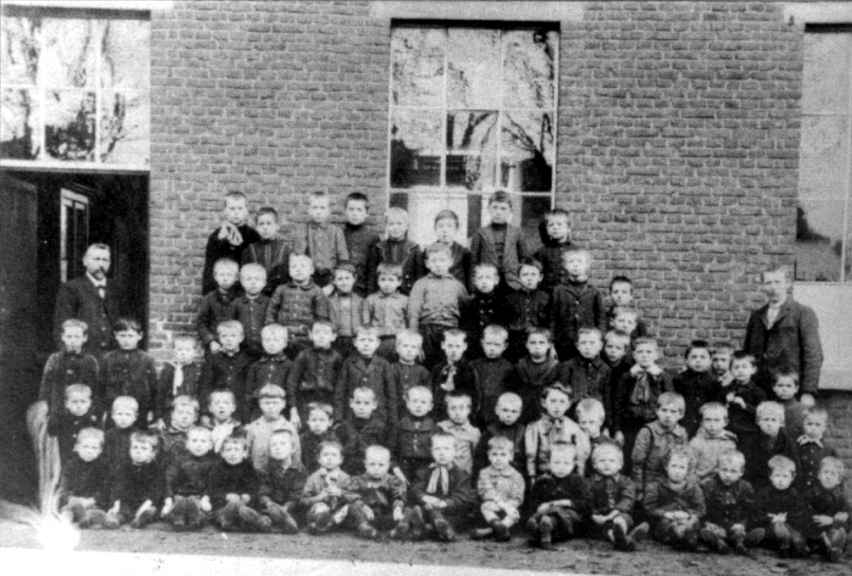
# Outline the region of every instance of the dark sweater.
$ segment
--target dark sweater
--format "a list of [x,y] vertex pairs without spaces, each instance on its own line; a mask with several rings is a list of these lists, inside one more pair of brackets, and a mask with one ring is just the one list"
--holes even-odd
[[200,304],[198,314],[196,318],[196,328],[199,338],[205,349],[209,348],[210,343],[218,340],[217,327],[220,322],[235,319],[235,311],[234,307],[235,301],[239,294],[238,288],[232,287],[227,290],[221,290],[217,288],[205,293]]
[[64,411],[65,390],[68,385],[77,383],[86,384],[91,388],[93,405],[100,410],[100,398],[101,390],[99,376],[99,367],[95,357],[90,354],[81,353],[57,352],[50,355],[44,367],[43,373],[39,390],[38,399],[48,403],[50,417],[59,416]]
[[220,458],[211,468],[209,478],[210,500],[214,509],[220,508],[226,504],[226,495],[231,494],[239,495],[248,494],[251,498],[248,505],[254,507],[258,504],[257,497],[259,482],[257,473],[249,459],[244,460],[239,464],[231,465]]
[[377,292],[378,288],[378,275],[377,268],[379,264],[399,265],[402,269],[402,281],[399,289],[402,294],[408,294],[415,281],[426,273],[421,248],[416,244],[406,238],[396,240],[388,238],[377,242],[371,249],[367,268],[368,284],[369,293]]
[[84,462],[75,452],[63,467],[62,474],[62,496],[61,503],[66,503],[68,498],[72,497],[87,498],[94,498],[96,507],[106,507],[108,500],[108,486],[109,476],[107,464],[102,456],[90,462]]
[[148,412],[154,410],[154,398],[158,386],[156,369],[154,359],[147,353],[138,349],[133,350],[115,350],[107,353],[103,359],[100,372],[104,394],[105,407],[111,407],[113,400],[118,396],[124,395],[131,396],[138,401],[138,422],[146,425]]
[[481,427],[488,423],[496,421],[495,406],[500,395],[504,392],[517,389],[516,374],[515,369],[509,361],[502,357],[491,359],[483,357],[471,361],[471,367],[476,375],[477,394],[473,401],[479,406],[478,421]]
[[592,494],[590,486],[586,479],[575,471],[567,476],[559,478],[547,473],[538,478],[534,484],[530,493],[530,499],[532,506],[532,510],[536,510],[541,504],[563,499],[570,499],[573,505],[566,507],[575,511],[582,517],[586,517],[590,512],[592,501]]
[[378,413],[374,412],[370,418],[364,419],[357,418],[353,415],[345,420],[341,425],[338,431],[343,447],[343,462],[342,467],[344,471],[351,475],[362,474],[364,470],[364,460],[366,448],[371,445],[377,444],[391,447],[392,443],[388,441],[392,432],[386,428],[385,422]]
[[732,525],[737,524],[747,525],[754,515],[755,493],[750,483],[741,479],[729,485],[724,485],[717,475],[713,475],[700,484],[704,495],[707,512],[705,520],[728,530]]
[[135,464],[129,461],[123,464],[116,472],[114,477],[110,500],[113,504],[118,499],[121,503],[121,510],[123,514],[133,515],[146,500],[150,500],[155,507],[159,507],[165,491],[163,470],[155,459],[151,463]]
[[265,318],[270,298],[262,294],[252,298],[244,293],[233,301],[233,318],[237,320],[242,324],[244,331],[244,339],[241,348],[256,358],[263,354],[261,339],[261,331],[265,324]]
[[379,420],[394,428],[398,420],[398,400],[396,396],[397,392],[392,380],[390,363],[385,359],[377,355],[367,359],[357,352],[350,355],[343,361],[335,387],[334,400],[335,413],[342,419],[348,419],[351,415],[348,405],[355,388],[364,387],[371,389],[374,393],[377,406],[376,412]]
[[523,403],[521,422],[525,424],[537,420],[541,414],[541,395],[545,388],[556,381],[558,363],[555,359],[549,358],[539,364],[534,362],[528,357],[524,357],[516,363],[517,385],[516,392],[521,396]]
[[[291,502],[297,502],[301,496],[306,478],[305,471],[288,465],[281,461],[270,458],[266,472],[260,475],[258,494],[259,503],[263,504],[267,498],[274,503],[281,505]],[[304,457],[304,445],[302,448]]]
[[603,476],[595,471],[589,479],[591,494],[591,508],[590,513],[595,514],[606,515],[617,509],[620,513],[632,514],[636,496],[634,484],[630,478],[620,474],[612,476]]
[[367,292],[368,284],[367,264],[375,245],[379,240],[378,234],[370,229],[366,224],[354,225],[347,222],[343,227],[343,232],[346,243],[349,256],[349,261],[355,266],[356,272],[356,279],[354,291],[361,296],[365,296]]
[[312,433],[305,424],[303,431],[300,434],[301,459],[306,471],[309,473],[316,471],[319,467],[318,459],[321,443],[327,441],[335,441],[339,443],[340,439],[335,429],[331,428],[324,433],[319,435]]
[[754,512],[753,523],[755,527],[762,527],[769,528],[771,524],[768,514],[780,514],[784,512],[787,516],[786,523],[792,528],[801,532],[806,528],[808,522],[807,513],[807,504],[805,500],[796,488],[792,486],[784,490],[779,490],[770,484],[764,486],[757,491]]
[[87,413],[81,416],[75,416],[66,410],[60,413],[56,416],[49,416],[48,423],[48,434],[57,438],[60,456],[60,462],[65,463],[71,458],[79,431],[87,427],[99,427],[99,419],[93,406]]
[[251,244],[260,241],[260,236],[256,230],[245,223],[237,227],[243,241],[235,246],[226,239],[221,240],[218,238],[219,230],[218,226],[209,236],[205,251],[205,261],[202,279],[202,292],[205,294],[217,288],[213,276],[213,268],[216,261],[222,258],[228,258],[240,264],[242,251]]
[[209,495],[209,481],[210,471],[219,458],[211,451],[200,457],[195,456],[187,451],[180,451],[176,455],[166,470],[165,482],[165,497],[172,497],[177,495],[184,496],[198,496]]
[[[450,391],[442,387],[448,380],[452,380],[452,391],[459,393],[465,393],[469,395],[472,401],[471,419],[475,419],[479,409],[477,402],[478,396],[477,392],[478,388],[477,377],[469,361],[463,358],[452,366],[445,360],[434,367],[432,371],[433,398],[434,414],[436,418],[441,419],[446,415],[446,409],[445,398]],[[454,369],[454,375],[450,379],[451,369]]]

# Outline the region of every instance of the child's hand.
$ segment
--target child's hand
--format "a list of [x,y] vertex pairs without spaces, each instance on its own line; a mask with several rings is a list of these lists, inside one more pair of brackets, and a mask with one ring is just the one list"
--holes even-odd
[[848,520],[850,515],[846,512],[837,512],[839,513],[835,514],[834,519],[837,523],[841,524],[845,524]]
[[246,493],[240,495],[240,501],[244,504],[248,504],[251,500],[251,495]]
[[394,522],[401,522],[404,518],[403,508],[397,507],[393,509],[393,518]]
[[364,516],[368,522],[371,522],[375,520],[375,514],[372,509],[367,506],[363,507],[363,512]]
[[813,520],[818,526],[823,527],[829,526],[834,523],[834,519],[832,516],[824,515],[813,515]]
[[745,401],[742,397],[738,396],[734,396],[732,402],[733,403],[738,405],[742,408],[745,409],[747,405]]
[[117,515],[120,509],[120,501],[116,500],[113,505],[107,512],[108,515],[112,515],[113,516]]
[[170,513],[173,508],[173,498],[167,497],[164,502],[161,512],[161,516],[164,517]]
[[342,490],[339,486],[335,484],[331,484],[326,491],[329,496],[334,497],[340,497],[342,494]]
[[292,407],[290,413],[290,422],[298,431],[301,427],[301,421],[296,407]]
[[210,502],[208,495],[204,495],[201,499],[200,503],[200,507],[202,511],[206,512],[210,512],[212,510],[212,506]]
[[147,511],[154,508],[151,500],[146,500],[138,509],[134,515],[134,519],[137,520]]
[[538,514],[545,514],[551,511],[551,507],[550,503],[545,502],[540,505],[539,506],[536,510],[537,515]]
[[429,495],[423,495],[422,500],[423,504],[428,508],[438,508],[437,504],[441,501],[439,499],[433,496]]
[[215,340],[210,342],[209,347],[211,353],[218,353],[222,348],[221,344]]
[[236,226],[230,222],[226,221],[222,223],[217,236],[218,240],[227,240],[231,244],[235,246],[242,244],[242,236]]
[[781,513],[777,514],[769,514],[770,519],[772,523],[786,523],[787,519],[787,514],[785,513]]
[[166,426],[164,420],[160,417],[152,426],[153,428],[161,432],[165,430]]
[[675,520],[677,518],[676,513],[677,512],[672,511],[668,511],[663,513],[664,518],[671,520]]

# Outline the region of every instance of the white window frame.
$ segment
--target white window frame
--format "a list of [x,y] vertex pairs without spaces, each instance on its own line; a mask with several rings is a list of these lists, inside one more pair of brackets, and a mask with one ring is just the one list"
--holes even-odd
[[69,252],[69,247],[67,241],[67,237],[68,229],[70,224],[68,220],[69,211],[83,211],[85,215],[85,233],[88,240],[90,229],[89,230],[90,216],[90,202],[87,196],[74,192],[66,188],[60,188],[60,275],[62,283],[68,281],[68,266],[73,257]]

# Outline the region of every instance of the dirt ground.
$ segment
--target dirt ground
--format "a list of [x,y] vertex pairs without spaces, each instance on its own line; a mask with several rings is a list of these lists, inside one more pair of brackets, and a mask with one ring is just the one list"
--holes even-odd
[[[460,565],[528,570],[609,574],[632,574],[670,576],[685,574],[692,576],[734,574],[738,576],[795,575],[848,576],[852,571],[852,559],[848,555],[838,564],[827,564],[815,558],[808,560],[781,560],[764,551],[756,551],[753,558],[697,553],[674,552],[650,542],[643,542],[635,553],[615,552],[603,542],[579,540],[561,544],[557,550],[549,552],[530,548],[523,537],[516,535],[510,543],[502,544],[464,540],[449,544],[427,542],[409,543],[365,541],[340,533],[317,537],[304,534],[294,536],[222,533],[210,529],[197,533],[174,533],[164,525],[156,524],[144,530],[84,531],[79,548],[84,550],[166,554],[175,553],[326,559],[429,565]],[[26,525],[0,519],[0,557],[3,547],[38,547],[34,529]]]

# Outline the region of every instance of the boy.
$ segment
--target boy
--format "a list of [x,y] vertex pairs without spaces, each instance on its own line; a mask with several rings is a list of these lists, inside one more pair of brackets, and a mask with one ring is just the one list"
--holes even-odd
[[517,384],[518,391],[523,401],[523,413],[520,422],[527,424],[537,419],[541,414],[541,397],[544,390],[556,381],[556,372],[559,362],[553,357],[552,350],[553,350],[550,331],[544,328],[533,328],[528,333],[526,341],[527,356],[523,358],[516,364]]
[[252,361],[251,357],[245,352],[241,350],[241,344],[244,338],[243,326],[239,321],[229,320],[221,323],[217,326],[218,339],[222,346],[219,352],[209,355],[206,360],[202,372],[200,395],[201,399],[209,397],[210,393],[215,390],[229,390],[237,403],[237,413],[240,420],[245,421],[248,417],[248,406],[245,401],[246,381],[249,366]]
[[430,388],[423,386],[413,386],[406,391],[405,398],[406,413],[401,417],[396,437],[396,448],[393,452],[398,459],[398,466],[394,468],[394,474],[401,474],[409,483],[413,481],[418,470],[429,465],[431,455],[430,450],[430,438],[439,431],[435,421],[430,415],[433,405],[433,398]]
[[685,352],[686,369],[675,377],[673,381],[674,391],[682,395],[685,401],[685,410],[682,424],[691,438],[698,428],[700,418],[699,413],[701,406],[708,402],[719,400],[721,393],[721,387],[714,377],[710,374],[711,362],[709,344],[703,340],[693,340]]
[[[329,294],[331,290],[332,271],[338,263],[349,259],[347,244],[342,230],[329,222],[330,210],[330,203],[327,194],[321,191],[315,191],[310,194],[308,213],[309,219],[303,226],[298,228],[296,232],[294,247],[294,253],[306,255],[313,262],[313,266],[309,274],[313,274],[313,281],[318,286],[326,290],[325,294]],[[292,255],[291,257],[290,275],[292,279]]]
[[368,446],[379,444],[385,445],[389,444],[388,436],[393,434],[394,429],[388,430],[385,421],[377,411],[377,403],[374,390],[366,386],[359,386],[352,390],[349,405],[351,412],[349,417],[344,420],[338,432],[343,448],[343,469],[350,475],[364,474],[365,451]]
[[806,407],[797,397],[799,390],[799,375],[794,371],[787,369],[777,371],[772,374],[772,390],[776,401],[783,405],[785,409],[785,428],[790,437],[795,439],[803,434],[803,423],[806,411]]
[[395,429],[398,421],[398,401],[391,377],[391,369],[388,361],[375,354],[380,344],[376,328],[358,327],[354,344],[356,351],[343,361],[335,390],[335,413],[341,415],[344,421],[350,416],[346,408],[346,399],[351,397],[356,387],[368,387],[373,391],[377,409],[377,419],[391,430]]
[[104,460],[111,473],[117,470],[125,463],[129,461],[129,452],[131,435],[139,428],[137,424],[138,414],[138,404],[132,396],[119,396],[113,401],[110,415],[114,426],[105,433],[103,452]]
[[261,416],[244,427],[245,441],[248,451],[250,462],[258,472],[265,472],[268,462],[270,437],[274,431],[284,429],[290,431],[294,438],[293,451],[293,460],[297,466],[301,466],[301,450],[298,442],[297,429],[282,415],[286,406],[285,393],[281,387],[273,384],[267,384],[258,390],[257,399]]
[[398,414],[403,414],[405,409],[405,396],[408,390],[415,386],[423,386],[431,390],[431,376],[428,370],[417,362],[422,350],[422,337],[419,333],[408,330],[401,330],[396,337],[396,355],[397,359],[391,366],[391,374],[392,384],[396,391],[399,406]]
[[424,273],[421,269],[422,257],[422,252],[419,245],[408,239],[407,234],[409,222],[408,214],[405,209],[397,207],[389,207],[386,213],[386,238],[377,242],[371,251],[367,267],[368,283],[369,292],[374,293],[382,288],[379,283],[382,272],[378,267],[398,267],[400,280],[400,292],[405,295],[409,294],[414,282]]
[[608,326],[612,329],[621,331],[627,334],[632,339],[638,337],[638,327],[641,321],[638,310],[629,307],[621,306],[617,306],[611,310],[612,316]]
[[471,297],[461,305],[460,326],[467,334],[472,345],[468,348],[467,353],[468,358],[473,359],[481,357],[482,353],[479,343],[485,327],[491,324],[504,326],[508,324],[507,308],[503,294],[496,291],[499,280],[497,268],[493,264],[484,263],[474,266],[473,278],[472,283],[474,288]]
[[845,465],[841,459],[828,455],[819,462],[818,482],[804,493],[807,504],[808,524],[806,531],[808,540],[815,543],[828,561],[835,562],[839,560],[845,548],[850,527],[850,507],[843,488]]
[[477,496],[472,488],[470,476],[464,471],[454,465],[455,453],[455,440],[453,436],[445,433],[437,433],[431,437],[431,454],[433,462],[429,466],[421,468],[414,479],[409,493],[413,506],[406,519],[413,539],[418,539],[429,524],[438,540],[446,542],[456,541],[456,532],[466,521],[473,511]]
[[364,300],[359,294],[353,292],[356,280],[356,271],[355,266],[347,262],[341,262],[335,267],[333,279],[334,292],[328,297],[329,313],[330,319],[335,328],[337,336],[334,342],[334,347],[345,359],[353,350],[353,342],[355,334],[362,325],[364,318]]
[[240,271],[240,280],[244,293],[236,298],[233,302],[233,318],[240,322],[244,329],[245,337],[243,343],[243,348],[253,360],[258,359],[263,352],[261,341],[261,331],[265,322],[266,311],[269,303],[269,297],[262,292],[266,284],[266,270],[258,264],[249,263],[244,265]]
[[471,405],[472,401],[469,395],[462,392],[451,392],[445,396],[447,419],[439,422],[438,427],[441,431],[454,437],[456,439],[454,465],[469,474],[473,474],[473,458],[481,437],[481,431],[470,423]]
[[818,483],[818,475],[823,459],[827,457],[838,457],[834,447],[827,445],[824,437],[828,422],[828,414],[825,408],[814,406],[807,409],[804,418],[804,433],[796,437],[795,447],[800,468],[797,477],[798,486],[803,493],[815,487]]
[[526,454],[524,446],[525,427],[520,420],[522,409],[522,398],[514,392],[505,392],[498,397],[494,410],[496,416],[493,421],[486,425],[479,445],[482,447],[476,463],[476,469],[482,469],[488,460],[486,448],[491,439],[500,436],[507,438],[512,442],[513,454],[512,466],[522,474],[526,474]]
[[208,479],[216,460],[212,451],[213,443],[210,430],[201,426],[194,426],[187,433],[185,450],[177,452],[166,470],[165,481],[165,498],[161,515],[177,530],[200,528],[206,520],[211,508]]
[[542,245],[534,254],[534,258],[541,263],[541,269],[543,276],[541,287],[545,293],[550,294],[555,287],[562,284],[565,279],[565,273],[562,263],[564,254],[572,245],[570,238],[570,225],[568,212],[562,209],[556,208],[546,213],[543,221],[539,228]]
[[[443,246],[450,252],[450,264],[447,271],[467,289],[471,270],[471,253],[469,249],[455,241],[460,225],[458,215],[451,210],[446,209],[438,212],[434,220],[434,228],[436,236],[436,244]],[[425,264],[420,267],[424,271],[428,268]],[[424,262],[428,255],[424,253]]]
[[706,514],[704,495],[699,485],[690,477],[691,454],[686,446],[673,449],[668,455],[665,467],[667,475],[661,480],[650,484],[646,491],[643,502],[644,510],[649,516],[654,538],[662,543],[690,551],[696,551],[701,518]]
[[91,388],[85,384],[73,383],[65,387],[65,393],[64,411],[49,419],[47,430],[48,434],[57,438],[59,450],[60,463],[63,465],[71,459],[80,429],[91,427],[98,427],[100,419],[93,406]]
[[205,261],[202,279],[202,293],[206,294],[216,289],[214,263],[223,258],[238,262],[244,248],[261,239],[257,231],[248,224],[249,213],[246,196],[242,192],[236,191],[229,191],[224,198],[224,219],[221,225],[209,235],[205,251]]
[[114,334],[119,348],[104,355],[100,373],[104,400],[107,406],[111,406],[115,398],[123,395],[132,396],[138,404],[141,426],[147,426],[153,413],[154,405],[153,400],[157,385],[157,377],[154,359],[146,352],[138,349],[138,345],[144,336],[138,321],[128,318],[121,318],[114,324]]
[[242,435],[231,435],[225,439],[222,446],[220,458],[212,467],[209,478],[209,495],[215,523],[221,531],[246,530],[265,532],[271,531],[271,520],[255,510],[259,485],[257,473],[248,459],[247,439]]
[[321,467],[308,477],[304,486],[300,502],[302,506],[308,507],[306,516],[308,532],[312,534],[326,532],[335,526],[341,524],[348,514],[348,508],[345,501],[343,489],[349,482],[350,478],[348,474],[341,469],[342,457],[342,450],[340,444],[335,442],[324,442],[321,446],[318,460]]
[[287,534],[293,534],[298,532],[297,516],[299,511],[299,501],[305,482],[305,473],[292,461],[294,434],[290,430],[281,429],[273,431],[269,443],[269,459],[267,470],[260,475],[260,483],[258,491],[258,498],[261,512],[270,518],[273,528]]
[[228,259],[220,259],[215,262],[213,269],[213,275],[215,286],[213,290],[206,292],[201,302],[196,320],[196,327],[198,334],[206,353],[217,353],[221,348],[221,344],[217,341],[216,329],[219,323],[234,319],[234,301],[239,293],[239,289],[236,285],[239,273],[239,266],[235,261]]
[[634,550],[636,541],[646,534],[648,525],[643,523],[633,529],[633,509],[636,497],[634,485],[630,478],[620,474],[623,464],[623,455],[618,445],[613,442],[604,442],[594,447],[591,458],[594,471],[589,479],[591,495],[590,518],[593,535],[604,538],[613,543],[617,550],[630,551]]
[[260,237],[258,241],[249,244],[242,252],[241,261],[243,265],[251,263],[259,264],[266,271],[267,283],[263,290],[264,295],[271,296],[275,289],[289,280],[288,271],[289,256],[292,252],[292,243],[279,235],[279,214],[273,207],[266,206],[259,209],[257,213],[257,231]]
[[203,364],[196,359],[197,341],[193,336],[175,336],[173,343],[173,361],[164,363],[159,375],[158,384],[154,405],[154,417],[155,425],[162,430],[168,426],[168,415],[173,406],[173,400],[179,396],[187,396],[198,397],[199,393]]
[[525,484],[523,476],[511,466],[514,450],[513,441],[503,436],[495,436],[488,441],[488,466],[479,472],[477,484],[477,492],[481,501],[480,512],[489,529],[474,532],[474,536],[482,538],[492,534],[497,541],[507,541],[511,539],[510,528],[520,520],[520,512],[525,490]]
[[[50,355],[44,367],[37,400],[48,402],[48,418],[57,418],[62,414],[66,396],[65,391],[66,387],[72,384],[86,384],[91,389],[99,386],[98,363],[94,356],[83,353],[83,347],[86,342],[88,328],[85,322],[75,319],[69,319],[62,322],[61,335],[62,349]],[[99,411],[101,406],[96,406]]]
[[110,525],[114,528],[114,523],[109,522],[104,507],[108,497],[108,469],[105,460],[101,457],[104,439],[103,432],[96,427],[83,428],[78,434],[74,448],[74,456],[62,467],[60,513],[70,522],[76,523],[81,528]]
[[[619,275],[612,278],[609,289],[610,295],[610,304],[607,310],[607,326],[614,327],[614,321],[616,316],[615,312],[617,308],[634,309],[633,305],[632,280],[628,277],[623,275]],[[635,320],[635,327],[633,333],[627,333],[635,337],[644,337],[649,335],[647,327],[645,323],[639,316],[638,311],[636,311]]]
[[550,301],[549,292],[541,288],[542,276],[542,264],[537,260],[528,258],[520,261],[518,273],[519,288],[508,293],[506,297],[507,318],[507,327],[509,335],[509,344],[507,356],[512,362],[516,362],[526,354],[525,344],[527,332],[532,328],[550,326]]
[[252,418],[257,417],[259,412],[256,402],[256,393],[266,385],[277,385],[283,390],[287,388],[288,377],[293,364],[284,352],[287,346],[287,329],[279,324],[270,324],[263,327],[261,331],[261,341],[264,355],[249,366],[246,381],[246,405],[250,407],[249,413]]
[[423,336],[423,346],[427,368],[433,366],[440,360],[440,349],[443,333],[449,329],[458,327],[462,302],[468,298],[467,290],[449,271],[451,256],[449,248],[437,242],[426,249],[426,266],[430,273],[417,280],[413,286],[408,301],[408,315],[409,329],[420,332]]
[[720,455],[737,448],[737,438],[735,434],[726,428],[728,417],[728,412],[725,405],[717,402],[710,402],[701,406],[700,411],[702,423],[695,435],[689,443],[695,459],[695,473],[699,481],[706,480],[715,474]]
[[356,528],[358,536],[371,540],[379,537],[379,530],[388,530],[392,536],[398,538],[406,535],[407,529],[403,521],[405,517],[406,487],[401,480],[389,472],[391,455],[386,447],[374,444],[367,446],[363,453],[363,461],[360,467],[365,471],[351,478],[345,489],[344,497],[349,506],[349,517]]
[[745,465],[745,458],[741,452],[734,450],[720,454],[717,472],[701,482],[707,512],[699,534],[701,540],[713,551],[725,554],[732,547],[738,554],[746,554],[745,541],[748,525],[753,513],[755,495],[750,483],[742,479]]
[[314,321],[321,320],[328,320],[330,316],[328,300],[325,293],[311,278],[313,263],[309,257],[297,253],[290,256],[289,267],[290,281],[279,286],[273,294],[266,312],[265,324],[279,323],[287,328],[289,339],[289,354],[292,359],[302,350],[308,346],[309,329]]
[[189,430],[196,425],[199,417],[200,405],[196,398],[188,395],[178,395],[172,402],[171,412],[167,426],[160,428],[159,445],[159,459],[166,467],[175,456],[175,452],[185,449],[186,437]]
[[233,392],[226,390],[215,390],[209,394],[209,410],[210,414],[209,423],[213,445],[213,451],[218,454],[221,450],[224,439],[236,432],[241,426],[241,422],[234,417],[236,410],[236,401]]
[[753,443],[759,431],[755,419],[756,406],[766,399],[765,392],[751,380],[756,372],[756,366],[754,357],[746,352],[738,351],[733,356],[731,367],[732,380],[728,386],[723,386],[721,393],[725,400],[728,410],[729,418],[728,429],[736,434],[742,447],[747,447]]
[[333,325],[327,320],[313,321],[309,334],[311,346],[302,350],[296,358],[287,379],[287,397],[291,400],[290,421],[298,428],[307,416],[306,409],[309,402],[321,402],[333,405],[335,389],[342,362],[340,354],[331,348],[335,335]]
[[588,515],[592,499],[590,487],[586,479],[576,469],[577,453],[575,447],[570,444],[556,444],[548,455],[547,472],[534,483],[530,495],[532,514],[527,523],[527,528],[536,544],[546,550],[553,549],[553,542],[573,538]]
[[719,343],[714,347],[711,359],[711,370],[712,374],[717,380],[722,388],[729,386],[733,378],[730,372],[732,358],[734,351],[732,347],[725,343]]
[[796,472],[795,462],[784,455],[775,455],[768,461],[769,475],[769,482],[764,484],[757,492],[755,508],[755,529],[748,531],[747,542],[754,545],[761,543],[778,548],[780,557],[799,556],[806,556],[807,548],[803,533],[807,523],[807,512],[806,503],[793,485]]
[[609,395],[610,369],[600,357],[600,353],[603,347],[603,341],[601,331],[595,328],[579,328],[575,345],[578,355],[559,364],[556,374],[556,379],[571,390],[575,403],[588,398],[593,398],[601,401]]
[[367,295],[368,280],[367,265],[375,246],[380,241],[377,233],[369,229],[365,223],[368,215],[368,199],[365,194],[358,192],[353,192],[348,194],[345,200],[344,212],[346,221],[343,227],[343,233],[348,254],[348,259],[355,267],[355,281],[354,290],[357,295],[363,297]]
[[110,500],[113,504],[109,514],[116,525],[130,523],[131,528],[141,528],[152,522],[157,518],[164,492],[164,479],[163,472],[157,459],[158,439],[154,433],[145,431],[135,431],[130,436],[129,458],[115,473]]
[[524,438],[527,472],[531,482],[549,471],[550,452],[555,444],[568,444],[574,446],[575,465],[582,475],[590,450],[589,440],[576,423],[565,415],[571,404],[571,391],[558,382],[547,387],[541,397],[541,403],[544,414],[540,419],[527,425]]
[[598,444],[614,442],[610,436],[602,430],[605,420],[605,414],[602,402],[594,398],[587,398],[575,404],[576,421],[581,430],[585,433],[589,440],[592,452]]
[[302,463],[306,471],[310,474],[319,468],[319,453],[322,443],[330,441],[339,442],[339,438],[333,423],[333,409],[330,404],[322,402],[309,402],[305,408],[306,416],[306,425],[300,434],[299,441],[302,451]]
[[[432,374],[432,380],[435,399],[435,403],[439,406],[438,413],[439,418],[445,416],[445,396],[451,392],[465,393],[472,399],[476,397],[478,385],[475,373],[470,364],[464,357],[464,353],[467,347],[467,336],[465,332],[453,328],[444,332],[441,346],[446,360],[433,367]],[[478,406],[472,406],[473,413],[478,415]]]
[[577,355],[575,345],[580,327],[595,327],[604,332],[606,320],[602,297],[598,290],[589,284],[589,272],[591,264],[591,255],[586,249],[572,248],[563,254],[563,264],[567,277],[563,283],[555,287],[551,295],[551,328],[556,344],[556,351],[560,361],[566,361]]
[[477,424],[482,427],[496,420],[495,407],[497,399],[504,391],[516,388],[515,370],[511,363],[502,356],[506,350],[509,336],[507,330],[501,326],[491,324],[486,326],[482,332],[481,346],[483,353],[483,357],[473,360],[470,365],[476,377],[476,382],[478,386],[476,404],[479,406]]
[[638,498],[643,497],[650,483],[662,481],[665,476],[665,460],[668,453],[676,447],[687,447],[688,437],[684,428],[678,424],[684,414],[684,400],[681,395],[673,392],[663,392],[657,399],[656,419],[641,428],[636,436],[631,455],[632,469],[632,478],[635,484]]
[[765,484],[769,475],[768,462],[774,455],[782,455],[786,456],[795,462],[797,458],[795,442],[789,437],[784,429],[784,407],[775,402],[765,401],[758,405],[755,412],[757,424],[759,431],[750,444],[742,444],[746,458],[746,467],[745,478],[756,487],[760,487]]
[[623,377],[630,371],[633,363],[632,357],[628,353],[631,344],[629,335],[619,331],[611,330],[604,336],[604,347],[601,357],[610,369],[610,380],[607,387],[608,393],[603,399],[606,417],[604,426],[610,433],[614,433],[613,421],[614,421],[615,402],[620,393],[619,387]]
[[[471,238],[470,247],[471,261],[474,266],[484,263],[491,264],[497,268],[499,275],[500,292],[506,292],[506,288],[517,289],[519,285],[517,277],[518,264],[522,258],[528,256],[522,233],[519,227],[509,224],[512,214],[512,203],[510,195],[505,190],[496,190],[488,201],[489,224],[479,229]],[[472,285],[475,278],[471,278]]]
[[381,344],[377,352],[381,356],[391,362],[395,361],[396,335],[408,326],[407,317],[408,297],[400,293],[399,289],[403,270],[397,265],[383,263],[378,265],[376,272],[378,279],[378,290],[367,297],[364,306],[364,324],[377,329],[381,340]]

